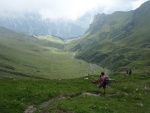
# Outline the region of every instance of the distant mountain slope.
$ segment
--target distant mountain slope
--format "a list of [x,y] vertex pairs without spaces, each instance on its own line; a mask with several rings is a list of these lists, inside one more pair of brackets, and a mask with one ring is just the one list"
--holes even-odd
[[[71,53],[67,51],[64,51],[64,47],[65,41],[57,37],[51,36],[35,36],[27,35],[23,33],[17,32],[4,28],[0,27],[0,79],[11,77],[10,78],[36,78],[57,79],[62,79],[75,78],[83,76],[92,71],[90,70],[91,65],[85,62],[80,60],[74,59],[74,53]],[[96,66],[92,66],[92,67],[93,71],[95,69],[94,73],[96,73],[100,68],[101,67],[94,65]]]
[[122,70],[122,68],[143,69],[145,68],[148,69],[150,68],[150,58],[149,60],[150,52],[150,1],[147,1],[147,2],[143,4],[137,9],[133,11],[123,12],[116,12],[110,15],[102,14],[100,14],[96,15],[93,22],[90,26],[86,33],[81,38],[81,39],[74,42],[69,46],[71,51],[78,51],[78,55],[76,57],[80,59],[82,59],[89,62],[93,62],[105,67],[109,68],[113,70]]

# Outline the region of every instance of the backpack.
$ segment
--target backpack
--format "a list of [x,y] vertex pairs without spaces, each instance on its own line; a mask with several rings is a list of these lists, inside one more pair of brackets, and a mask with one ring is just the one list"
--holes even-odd
[[104,77],[104,84],[106,84],[106,86],[109,82],[109,78],[108,77]]

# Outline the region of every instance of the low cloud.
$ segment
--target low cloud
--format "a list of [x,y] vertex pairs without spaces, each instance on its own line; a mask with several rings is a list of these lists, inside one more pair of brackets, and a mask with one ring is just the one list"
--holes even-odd
[[86,13],[86,12],[91,11],[97,9],[101,9],[100,13],[111,13],[115,11],[125,11],[132,10],[140,6],[143,2],[148,1],[146,0],[107,0],[103,1],[99,0],[0,0],[0,16],[12,16],[21,15],[25,13],[37,13],[41,14],[43,18],[55,18],[53,19],[62,18],[70,19],[74,20]]

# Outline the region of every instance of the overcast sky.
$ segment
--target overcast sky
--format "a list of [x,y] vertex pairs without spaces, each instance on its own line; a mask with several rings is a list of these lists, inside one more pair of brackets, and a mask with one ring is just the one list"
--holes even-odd
[[86,13],[87,11],[91,11],[95,9],[100,9],[102,10],[98,13],[111,13],[115,11],[126,11],[135,9],[140,6],[143,2],[147,1],[149,0],[0,0],[0,16],[6,16],[22,14],[27,13],[34,13],[36,12],[41,14],[43,18],[51,18],[55,19],[60,18],[72,19],[74,20]]

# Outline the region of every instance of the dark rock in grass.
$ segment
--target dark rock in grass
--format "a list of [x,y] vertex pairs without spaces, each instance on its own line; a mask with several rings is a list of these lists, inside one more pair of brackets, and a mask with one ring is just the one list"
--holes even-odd
[[99,82],[99,78],[94,78],[90,81],[93,83],[98,83]]
[[139,77],[139,79],[144,79],[146,77]]
[[143,91],[148,92],[150,93],[150,88],[144,88]]
[[117,81],[114,79],[109,78],[109,82],[111,83],[115,83]]
[[3,78],[0,78],[1,81]]

